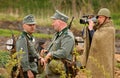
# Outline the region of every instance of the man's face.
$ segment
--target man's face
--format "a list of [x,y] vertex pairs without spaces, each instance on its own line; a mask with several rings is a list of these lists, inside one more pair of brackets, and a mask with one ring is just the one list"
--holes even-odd
[[53,20],[53,21],[52,25],[55,31],[58,32],[59,32],[60,26],[60,20]]
[[34,32],[35,32],[36,26],[35,24],[23,24],[23,27],[25,31],[31,34]]
[[104,21],[106,17],[104,16],[98,16],[98,22],[99,24],[103,24]]

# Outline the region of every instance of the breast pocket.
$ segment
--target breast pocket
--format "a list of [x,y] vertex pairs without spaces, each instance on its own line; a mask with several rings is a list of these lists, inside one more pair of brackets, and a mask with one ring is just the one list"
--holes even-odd
[[29,41],[28,46],[29,53],[33,55],[35,51],[35,48],[33,43]]

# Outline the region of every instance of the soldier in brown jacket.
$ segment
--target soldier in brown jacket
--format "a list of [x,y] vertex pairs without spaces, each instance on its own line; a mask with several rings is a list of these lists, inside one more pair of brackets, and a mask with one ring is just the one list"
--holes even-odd
[[115,42],[115,29],[113,24],[111,20],[110,21],[111,15],[110,17],[110,12],[107,8],[104,8],[100,9],[97,15],[98,22],[95,26],[92,20],[90,22],[89,20],[88,33],[90,33],[89,37],[90,36],[92,38],[91,43],[89,49],[90,50],[86,53],[84,54],[88,55],[84,57],[86,57],[84,64],[86,61],[86,67],[90,72],[91,77],[94,78],[114,78],[114,58],[115,44],[114,46]]

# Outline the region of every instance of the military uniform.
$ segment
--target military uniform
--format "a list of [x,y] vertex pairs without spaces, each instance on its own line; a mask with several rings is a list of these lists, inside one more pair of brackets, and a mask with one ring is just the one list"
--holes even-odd
[[[58,67],[58,65],[62,65],[58,68],[59,70],[63,69],[63,71],[66,71],[66,69],[63,63],[62,64],[62,60],[67,60],[72,61],[72,54],[74,46],[74,38],[73,34],[68,28],[67,26],[66,29],[65,27],[62,31],[55,33],[55,34],[53,38],[51,43],[48,48],[48,52],[50,52],[52,56],[51,60],[49,62],[46,67],[46,73],[48,77],[49,78],[59,78],[60,76],[60,74],[56,71],[56,67]],[[61,20],[65,22],[68,21],[65,19],[69,19],[67,17],[62,14],[58,11],[56,11],[56,12],[52,18],[60,19]],[[54,63],[50,63],[53,62],[54,59],[55,60]]]
[[[32,35],[29,34],[25,31],[23,31],[21,35],[18,39],[16,43],[16,49],[18,53],[21,49],[24,53],[20,56],[22,57],[21,61],[21,65],[24,73],[25,71],[27,75],[27,71],[30,70],[34,73],[32,74],[34,74],[38,73],[37,69],[37,65],[35,61],[33,60],[38,59],[39,59],[39,56],[36,51],[34,45],[35,40]],[[27,24],[25,23],[30,24],[35,24],[35,22],[33,18],[33,16],[29,15],[25,17],[23,21],[23,25],[24,23]]]
[[[97,16],[98,18],[100,17],[98,16],[103,16],[107,18],[103,20],[105,21],[101,24],[97,24],[93,27],[95,27],[94,29],[95,31],[93,35],[92,40],[89,51],[88,50],[84,50],[86,51],[85,53],[84,66],[86,63],[86,70],[87,68],[90,72],[91,78],[114,78],[114,60],[115,44],[114,46],[115,40],[115,29],[113,24],[111,20],[109,19],[110,20],[106,20],[112,16],[110,16],[110,12],[107,8],[104,8],[100,9],[97,15],[99,15]],[[87,38],[86,37],[87,41],[86,39],[86,44],[90,43],[89,42]],[[89,34],[88,32],[87,34]],[[88,46],[87,44],[86,46]]]

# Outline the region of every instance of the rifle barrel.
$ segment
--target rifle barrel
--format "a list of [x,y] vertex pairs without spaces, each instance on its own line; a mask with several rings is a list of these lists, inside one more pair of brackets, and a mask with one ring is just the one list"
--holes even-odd
[[70,29],[72,24],[73,18],[74,20],[74,16],[73,16],[68,27]]

